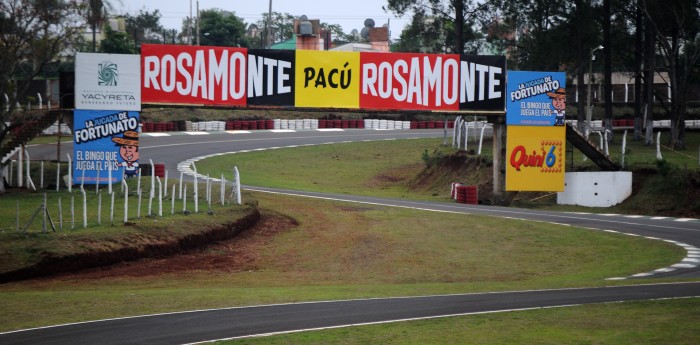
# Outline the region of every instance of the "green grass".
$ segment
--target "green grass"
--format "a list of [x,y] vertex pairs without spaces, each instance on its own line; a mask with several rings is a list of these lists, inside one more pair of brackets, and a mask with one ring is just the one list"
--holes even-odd
[[[83,223],[83,195],[77,187],[70,194],[66,190],[37,193],[20,190],[14,190],[0,198],[0,243],[0,272],[7,272],[36,264],[47,256],[55,257],[88,251],[111,250],[131,245],[144,245],[150,242],[177,238],[189,233],[194,233],[235,220],[249,212],[249,206],[232,205],[229,200],[226,206],[219,205],[219,188],[212,186],[212,216],[206,213],[209,208],[204,198],[206,192],[204,183],[199,183],[199,213],[194,213],[195,207],[192,195],[193,185],[185,184],[190,192],[185,206],[191,215],[183,215],[183,201],[176,198],[174,212],[171,216],[172,199],[168,196],[162,202],[162,217],[158,217],[157,186],[155,193],[156,197],[151,204],[152,217],[148,217],[149,203],[150,179],[143,177],[142,182],[142,192],[139,218],[137,187],[135,179],[129,180],[129,197],[128,224],[124,224],[124,196],[119,185],[114,185],[114,214],[110,212],[111,198],[106,187],[102,186],[98,195],[94,186],[85,186],[85,204],[87,208],[87,227]],[[50,216],[47,220],[46,230],[42,229],[43,218],[40,209],[46,194],[47,208]],[[170,179],[169,188],[171,194],[174,181]],[[50,220],[55,225],[55,231],[51,228]]]
[[[324,145],[219,156],[197,162],[198,171],[203,174],[209,173],[217,177],[223,172],[231,179],[230,166],[236,165],[241,173],[241,183],[248,185],[348,194],[417,199],[433,198],[432,196],[406,188],[405,184],[418,174],[425,167],[421,157],[426,150],[431,154],[451,152],[450,148],[442,147],[442,139],[420,139],[416,140],[400,140]],[[446,200],[449,193],[449,189],[441,196]]]
[[509,344],[646,344],[696,344],[700,342],[700,323],[696,322],[700,317],[700,298],[601,304],[561,308],[476,315],[334,329],[220,342],[217,344],[268,344],[272,345],[279,344],[486,344],[490,345]]
[[[251,262],[233,271],[199,269],[196,264],[173,272],[134,277],[127,273],[118,276],[81,278],[81,275],[26,281],[0,285],[0,322],[0,330],[6,330],[61,323],[161,312],[274,303],[325,300],[548,288],[615,285],[624,283],[603,280],[608,277],[628,275],[666,266],[679,261],[685,254],[681,248],[663,242],[542,223],[530,223],[486,217],[445,214],[316,200],[307,200],[275,195],[254,194],[261,206],[273,213],[281,212],[297,220],[298,226],[262,239],[250,247],[244,248],[233,243],[229,246],[234,253],[258,253]],[[210,252],[214,257],[225,254]]]

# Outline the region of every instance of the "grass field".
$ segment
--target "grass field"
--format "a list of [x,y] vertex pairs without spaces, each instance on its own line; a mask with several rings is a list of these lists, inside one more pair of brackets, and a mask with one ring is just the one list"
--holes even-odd
[[[0,331],[69,322],[161,312],[286,302],[549,288],[614,285],[625,283],[605,281],[608,277],[629,275],[674,264],[686,254],[681,248],[663,242],[542,223],[533,223],[477,216],[449,215],[254,193],[251,197],[258,201],[266,216],[286,220],[286,226],[252,232],[251,237],[227,242],[184,256],[192,259],[172,270],[173,258],[124,264],[115,268],[0,285]],[[680,340],[685,334],[697,344],[697,299],[684,304],[671,301],[597,306],[448,319],[348,329],[258,340],[282,343],[314,343],[390,343],[390,337],[401,343],[459,343],[472,338],[475,343],[578,343],[580,338],[592,343],[643,343],[648,328],[658,339]],[[334,145],[231,155],[223,169],[209,162],[198,162],[198,171],[216,176],[237,164],[245,184],[326,191],[447,201],[448,188],[423,189],[411,187],[411,181],[424,167],[423,155],[438,156],[450,150],[440,147],[441,139]],[[55,239],[73,236],[69,230],[40,236]],[[2,197],[3,208],[15,209],[15,201]],[[168,229],[182,224],[181,217],[166,221]],[[298,170],[309,174],[296,180],[290,178]],[[80,232],[100,234],[96,226]],[[370,161],[359,168],[352,160]],[[625,317],[635,317],[634,324],[623,322]],[[221,262],[214,269],[203,262]]]
[[[52,324],[159,312],[300,301],[419,295],[621,284],[603,278],[643,272],[678,262],[685,254],[681,248],[663,242],[542,223],[530,223],[486,217],[454,215],[314,200],[304,200],[274,195],[254,194],[266,213],[294,220],[290,226],[275,230],[258,230],[250,240],[228,241],[214,248],[195,253],[186,264],[168,259],[159,260],[143,268],[139,262],[126,264],[116,268],[116,274],[94,270],[90,272],[0,285],[0,329],[5,330]],[[223,262],[219,268],[207,267],[206,262]],[[241,264],[235,261],[242,256],[250,259]],[[162,270],[175,264],[176,270]]]

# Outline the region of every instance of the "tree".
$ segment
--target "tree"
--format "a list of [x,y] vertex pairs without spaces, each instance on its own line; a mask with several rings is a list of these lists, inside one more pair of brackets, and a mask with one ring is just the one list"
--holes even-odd
[[262,19],[258,20],[255,25],[262,29],[261,34],[261,39],[259,47],[264,48],[266,47],[262,45],[266,42],[267,30],[271,33],[270,37],[272,42],[267,42],[267,46],[280,42],[288,40],[292,38],[294,34],[294,28],[293,26],[295,18],[292,14],[286,13],[272,12],[271,15],[270,26],[268,29],[268,16],[270,13],[265,13],[261,14]]
[[142,42],[161,43],[165,43],[166,40],[164,30],[160,22],[161,14],[157,9],[152,12],[148,12],[147,10],[141,9],[136,16],[127,15],[125,18],[126,27],[126,31],[138,47]]
[[[700,5],[697,0],[671,0],[667,1],[649,0],[643,3],[643,10],[647,19],[645,29],[649,30],[650,41],[648,49],[653,49],[650,54],[654,54],[657,48],[662,58],[658,60],[661,68],[667,72],[669,77],[668,83],[670,87],[670,98],[658,95],[671,118],[671,136],[669,144],[672,148],[685,149],[685,120],[687,109],[688,83],[700,56]],[[649,63],[653,58],[649,57],[646,62]]]
[[100,48],[100,52],[104,53],[119,54],[133,54],[136,52],[134,48],[134,43],[126,32],[120,32],[113,30],[109,26],[105,26],[105,31],[106,37],[101,41]]
[[[435,35],[435,26],[439,26],[445,41],[445,47],[444,52],[462,54],[469,49],[474,53],[479,44],[473,43],[482,36],[478,32],[489,2],[479,2],[471,0],[388,0],[388,4],[385,9],[397,15],[402,16],[412,11],[414,17],[419,16],[433,21],[433,25],[422,26],[412,19],[412,24],[415,24],[414,31],[421,27],[429,29],[423,33]],[[471,46],[467,46],[466,42],[472,42]]]
[[392,47],[392,50],[399,52],[432,53],[442,53],[446,51],[446,41],[444,35],[444,22],[438,18],[427,18],[423,10],[416,10],[412,17],[412,21],[402,30],[399,42]]
[[243,47],[250,47],[250,42],[246,35],[246,26],[242,19],[236,16],[235,13],[216,9],[209,9],[200,12],[200,45]]
[[108,1],[102,0],[86,0],[88,10],[86,13],[86,20],[92,31],[92,52],[97,52],[96,41],[96,35],[97,29],[102,27],[107,19],[109,15],[109,11],[112,7]]
[[332,42],[336,44],[353,41],[356,39],[351,35],[345,33],[342,28],[339,24],[330,24],[323,22],[320,23],[321,30],[325,30],[330,33],[332,38]]
[[[0,143],[11,130],[27,120],[21,109],[16,108],[16,103],[26,99],[29,83],[19,83],[18,80],[32,80],[41,74],[49,63],[55,62],[62,53],[69,54],[83,31],[81,16],[84,6],[73,1],[49,0],[34,1],[12,0],[3,0],[0,4],[0,95],[7,95],[9,102],[4,104],[4,97],[0,98],[0,137]],[[3,173],[5,167],[0,167],[0,192],[4,192]]]

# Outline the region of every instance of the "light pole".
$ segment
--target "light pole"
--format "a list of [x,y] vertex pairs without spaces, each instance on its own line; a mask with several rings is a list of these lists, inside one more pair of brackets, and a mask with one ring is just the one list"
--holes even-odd
[[605,48],[603,45],[599,45],[599,46],[591,50],[590,57],[589,66],[587,92],[587,107],[586,122],[590,128],[592,125],[592,116],[591,97],[591,93],[592,69],[595,51]]

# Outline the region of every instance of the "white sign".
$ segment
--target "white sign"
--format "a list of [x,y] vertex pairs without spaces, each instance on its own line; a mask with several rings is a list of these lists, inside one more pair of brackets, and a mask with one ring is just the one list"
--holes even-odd
[[106,110],[141,111],[141,82],[140,55],[83,53],[77,53],[75,60],[75,108],[83,110]]

